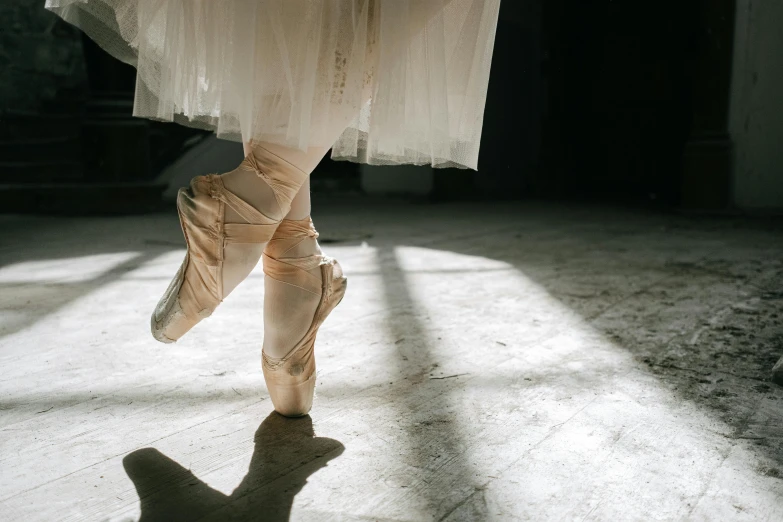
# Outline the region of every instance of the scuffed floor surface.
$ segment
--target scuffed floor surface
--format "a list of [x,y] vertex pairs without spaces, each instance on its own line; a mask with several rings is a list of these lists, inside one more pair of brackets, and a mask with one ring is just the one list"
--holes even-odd
[[263,277],[259,268],[215,313],[176,345],[157,344],[148,333],[148,316],[183,258],[183,243],[175,215],[83,219],[3,217],[0,277],[0,521],[143,520],[471,521],[478,520],[783,520],[783,389],[770,381],[770,370],[783,352],[783,234],[778,220],[668,216],[621,210],[540,205],[428,205],[348,202],[319,206],[314,217],[327,253],[340,259],[350,277],[349,294],[320,331],[317,349],[319,372],[316,405],[311,417],[292,421],[273,414],[260,369]]

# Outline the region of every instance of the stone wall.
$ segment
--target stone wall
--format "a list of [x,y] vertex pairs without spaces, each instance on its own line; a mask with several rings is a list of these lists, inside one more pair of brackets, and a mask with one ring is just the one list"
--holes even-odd
[[783,104],[783,67],[780,62],[783,51],[783,33],[780,29],[783,19],[783,4],[778,0],[739,0],[737,4],[736,39],[734,58],[734,72],[731,101],[731,132],[735,143],[734,182],[734,204],[742,209],[780,211],[783,207]]

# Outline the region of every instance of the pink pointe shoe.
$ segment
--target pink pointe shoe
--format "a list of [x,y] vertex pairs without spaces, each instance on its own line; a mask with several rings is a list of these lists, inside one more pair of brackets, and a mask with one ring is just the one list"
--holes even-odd
[[[296,247],[310,240],[313,244],[318,235],[309,217],[302,220],[283,220],[265,250],[263,258],[264,270],[267,278],[266,289],[275,284],[268,279],[299,289],[287,294],[292,302],[287,305],[296,308],[298,296],[318,303],[310,325],[303,337],[290,348],[282,358],[275,358],[262,351],[263,372],[272,402],[276,411],[284,416],[295,417],[306,415],[312,407],[316,378],[316,368],[314,346],[318,329],[330,313],[341,301],[346,291],[347,281],[338,262],[320,253],[295,258]],[[273,302],[271,306],[286,307],[287,303]]]
[[[178,212],[187,247],[185,259],[151,316],[151,331],[156,340],[166,343],[175,342],[203,319],[210,316],[224,298],[224,264],[227,247],[232,244],[245,243],[264,244],[272,238],[283,217],[290,208],[291,201],[308,175],[270,155],[256,156],[250,153],[238,168],[255,172],[273,191],[278,207],[267,216],[225,188],[221,175],[213,174],[194,178],[188,188],[180,189],[177,200]],[[228,206],[244,219],[246,223],[226,223],[226,210]],[[233,274],[235,280],[244,279],[248,273],[241,273],[238,278]],[[245,271],[249,273],[254,264],[249,264]]]

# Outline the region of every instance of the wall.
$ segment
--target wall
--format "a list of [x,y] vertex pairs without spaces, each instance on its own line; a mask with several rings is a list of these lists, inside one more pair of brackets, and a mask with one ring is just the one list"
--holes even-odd
[[359,168],[361,179],[361,189],[368,194],[387,195],[391,194],[408,195],[427,195],[432,191],[434,173],[432,168],[409,165],[393,166],[376,166],[361,164]]
[[746,209],[783,209],[783,59],[783,3],[779,0],[737,0],[736,42],[735,46],[730,128],[735,144],[735,155],[733,197],[736,206]]
[[86,80],[80,33],[43,8],[44,0],[15,0],[0,2],[0,73],[2,77],[0,84],[0,112],[13,111],[37,111],[45,103],[60,97],[64,91],[83,90],[86,86]]
[[8,211],[7,203],[23,201],[11,186],[25,184],[70,182],[83,178],[81,128],[81,112],[88,89],[80,33],[45,9],[43,0],[14,0],[0,2],[0,192],[4,202],[3,211]]

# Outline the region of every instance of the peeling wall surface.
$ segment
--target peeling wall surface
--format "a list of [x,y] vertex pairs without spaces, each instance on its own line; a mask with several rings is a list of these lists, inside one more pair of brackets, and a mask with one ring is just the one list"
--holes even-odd
[[749,209],[783,209],[783,95],[783,33],[780,29],[783,24],[783,3],[779,0],[737,0],[737,17],[730,129],[735,143],[734,192],[734,203],[739,207]]

